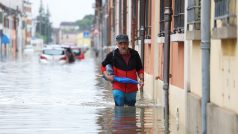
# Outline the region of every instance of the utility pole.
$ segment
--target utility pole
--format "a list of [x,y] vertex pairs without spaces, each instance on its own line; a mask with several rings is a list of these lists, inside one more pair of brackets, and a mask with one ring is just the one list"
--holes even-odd
[[164,52],[164,56],[163,73],[163,77],[164,85],[163,83],[164,97],[164,109],[165,127],[165,133],[168,134],[169,132],[169,98],[169,79],[170,59],[170,36],[171,26],[172,8],[172,0],[165,0],[164,14],[165,20],[165,37]]

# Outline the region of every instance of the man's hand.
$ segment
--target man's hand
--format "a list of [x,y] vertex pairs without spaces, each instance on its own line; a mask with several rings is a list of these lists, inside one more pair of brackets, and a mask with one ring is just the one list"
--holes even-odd
[[139,87],[140,89],[143,88],[144,84],[144,80],[140,80],[139,83]]
[[140,82],[139,80],[139,88],[142,89],[144,85],[144,75],[145,74],[141,73],[139,75]]
[[114,75],[108,75],[106,71],[103,72],[103,73],[105,77],[108,81],[113,82],[114,78]]
[[114,75],[107,75],[106,78],[108,81],[113,82],[114,79]]

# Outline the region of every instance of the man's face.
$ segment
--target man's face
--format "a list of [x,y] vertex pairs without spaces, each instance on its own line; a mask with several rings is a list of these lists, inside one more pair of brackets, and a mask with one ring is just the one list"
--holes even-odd
[[117,45],[119,50],[121,54],[127,54],[129,43],[127,42],[119,42],[121,43],[117,43],[119,44]]

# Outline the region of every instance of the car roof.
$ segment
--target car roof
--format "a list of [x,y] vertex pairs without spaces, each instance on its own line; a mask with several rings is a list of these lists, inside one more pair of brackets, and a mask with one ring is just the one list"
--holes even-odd
[[65,50],[63,48],[59,47],[46,47],[41,50]]
[[80,47],[76,46],[71,46],[72,49],[82,49]]

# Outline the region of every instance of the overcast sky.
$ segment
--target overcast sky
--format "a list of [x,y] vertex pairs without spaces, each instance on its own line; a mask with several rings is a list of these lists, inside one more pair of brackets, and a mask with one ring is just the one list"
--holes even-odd
[[[51,15],[51,22],[53,22],[53,26],[56,27],[58,27],[61,21],[75,21],[81,19],[86,15],[90,14],[94,14],[93,3],[95,3],[95,0],[43,0],[44,7],[46,10],[47,5],[48,5]],[[33,17],[34,17],[38,14],[40,2],[40,0],[30,0],[32,3],[32,7]]]

